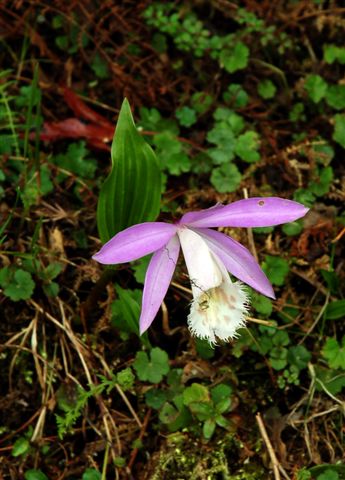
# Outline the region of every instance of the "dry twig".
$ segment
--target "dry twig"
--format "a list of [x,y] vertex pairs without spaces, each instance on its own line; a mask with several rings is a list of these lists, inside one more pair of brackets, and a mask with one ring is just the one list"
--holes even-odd
[[261,435],[266,445],[272,464],[274,475],[275,480],[281,480],[280,474],[279,471],[279,463],[268,435],[263,421],[260,413],[259,412],[256,416],[256,421],[257,421],[260,432]]

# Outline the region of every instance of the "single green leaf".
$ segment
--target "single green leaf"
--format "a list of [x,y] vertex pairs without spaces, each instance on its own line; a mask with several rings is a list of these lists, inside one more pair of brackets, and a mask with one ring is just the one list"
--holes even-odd
[[97,221],[99,233],[102,242],[106,242],[118,232],[132,225],[147,221],[155,220],[160,210],[161,186],[161,173],[159,163],[153,151],[140,135],[135,126],[128,101],[125,99],[121,108],[113,141],[111,153],[112,161],[112,171],[103,184],[100,191],[97,212]]
[[257,234],[262,234],[266,235],[273,232],[274,231],[274,227],[272,226],[268,226],[270,227],[253,227],[253,232]]
[[233,389],[229,385],[221,383],[211,389],[211,396],[214,403],[217,404],[222,401],[226,399],[227,400],[229,399],[232,393]]
[[288,352],[286,348],[282,347],[273,347],[271,351],[270,352],[270,363],[272,367],[276,370],[281,370],[286,367],[287,363],[287,354]]
[[66,51],[68,48],[69,43],[68,38],[66,35],[62,35],[60,36],[56,36],[55,39],[55,44],[62,50]]
[[225,102],[230,103],[233,108],[241,108],[245,107],[248,103],[249,99],[249,97],[247,93],[242,87],[240,84],[231,84],[228,88],[223,94],[223,98]]
[[239,41],[234,45],[231,46],[231,48],[225,48],[221,51],[220,56],[220,60],[221,66],[223,66],[228,73],[233,73],[246,67],[248,63],[249,51],[248,47],[244,43]]
[[191,167],[191,163],[190,159],[186,153],[182,152],[179,153],[166,156],[165,161],[165,166],[170,174],[173,175],[179,175],[182,173],[189,172]]
[[172,119],[167,118],[163,118],[160,113],[156,108],[147,108],[143,107],[139,109],[140,115],[140,128],[147,130],[151,130],[159,132],[169,132],[176,137],[179,133],[179,128],[176,121]]
[[12,456],[16,457],[19,456],[26,454],[29,450],[30,449],[30,445],[29,440],[24,437],[19,437],[15,442],[12,449]]
[[[121,331],[129,333],[134,333],[139,336],[139,321],[141,306],[141,300],[142,292],[138,289],[132,290],[123,288],[116,284],[116,291],[119,297],[111,304],[112,316],[112,324]],[[146,347],[151,347],[146,333],[139,338]]]
[[178,175],[184,172],[189,172],[191,164],[189,157],[185,152],[182,144],[172,132],[168,131],[167,131],[154,135],[153,142],[157,149],[157,153],[161,161],[162,167],[168,171],[172,175]]
[[[336,294],[338,292],[340,284],[340,279],[336,272],[333,270],[328,270],[320,269],[320,272],[327,285],[327,287],[330,291],[332,294]],[[334,306],[336,311],[335,314],[337,314],[341,316],[336,318],[339,318],[342,316],[345,316],[345,303],[341,304],[341,302],[337,308],[337,301],[336,301]],[[327,306],[327,308],[325,314],[325,318],[329,318],[327,316],[327,311],[332,302]],[[330,306],[330,310],[334,309]]]
[[302,469],[297,472],[296,480],[311,480],[311,474],[304,466]]
[[205,421],[206,419],[211,418],[214,414],[214,412],[213,405],[210,403],[193,402],[188,404],[188,407],[192,413],[197,419],[201,421]]
[[159,111],[155,108],[150,108],[142,107],[139,109],[140,117],[140,127],[146,130],[158,130],[158,126],[162,118],[162,117]]
[[272,338],[273,345],[280,347],[288,345],[290,343],[290,339],[288,333],[284,330],[278,330],[277,332],[276,330]]
[[11,269],[6,267],[0,271],[0,284],[4,290],[4,294],[8,297],[13,301],[25,300],[30,299],[32,295],[35,287],[35,284],[30,273],[21,269]]
[[217,122],[213,128],[207,133],[207,138],[208,142],[212,143],[220,147],[231,148],[232,145],[234,145],[234,135],[230,125],[225,123]]
[[83,474],[82,476],[82,480],[101,480],[102,476],[100,472],[97,470],[93,468],[87,468]]
[[[243,117],[238,114],[234,111],[226,107],[218,107],[214,112],[213,116],[216,121],[214,130],[228,128],[235,136],[239,135],[244,128],[245,124]],[[212,142],[219,144],[216,140]]]
[[[343,480],[345,477],[345,465],[342,461],[342,463],[336,464],[320,464],[312,467],[308,470],[312,473],[313,478],[325,472],[330,470],[334,472],[337,472],[340,476],[339,480]],[[317,480],[319,480],[319,477],[317,477]],[[326,479],[321,479],[324,480]],[[330,479],[333,480],[335,479]]]
[[32,470],[27,470],[24,475],[25,480],[49,480],[47,476],[40,470],[34,469],[30,469]]
[[259,313],[268,318],[271,314],[273,309],[272,302],[270,299],[256,292],[254,292],[252,299],[252,305],[255,310]]
[[221,415],[217,415],[215,418],[215,421],[217,425],[223,428],[228,428],[230,426],[230,422],[225,417]]
[[[341,300],[337,300],[330,302],[327,306],[325,313],[325,318],[329,320],[335,320],[345,318],[345,300],[343,299]],[[325,273],[329,273],[331,272],[327,272]]]
[[242,176],[238,169],[236,165],[232,164],[224,164],[219,167],[214,168],[212,172],[210,180],[212,185],[215,187],[218,192],[223,193],[229,193],[233,192],[237,189],[241,182]]
[[211,95],[204,92],[196,92],[192,95],[191,100],[191,104],[193,108],[198,114],[202,114],[206,112],[211,106],[214,100],[214,99]]
[[306,189],[300,188],[295,191],[293,196],[294,200],[298,202],[303,204],[308,207],[312,207],[315,201],[315,196],[311,191]]
[[191,422],[192,418],[191,414],[187,408],[182,405],[177,408],[169,403],[165,403],[159,413],[159,418],[162,423],[167,425],[168,430],[173,432],[179,430],[188,426]]
[[345,108],[345,85],[333,85],[328,87],[325,98],[328,105],[333,108],[337,110],[341,110]]
[[339,480],[339,476],[338,473],[330,468],[326,470],[323,473],[317,477],[317,480]]
[[97,51],[91,63],[91,67],[96,76],[101,79],[104,79],[109,77],[109,71],[107,63],[103,58]]
[[185,127],[189,127],[195,124],[197,120],[196,114],[194,110],[187,106],[184,106],[179,109],[177,109],[175,113],[176,117],[179,121],[180,125]]
[[231,406],[231,399],[229,398],[225,398],[221,400],[216,404],[215,409],[218,414],[222,414],[228,411],[230,411],[229,410]]
[[[345,372],[341,372],[340,370],[332,370],[320,366],[316,366],[315,369],[316,377],[321,381],[323,385],[332,395],[336,395],[342,391],[345,387]],[[323,391],[322,385],[318,382],[316,382],[316,387],[317,391]]]
[[342,339],[342,344],[340,345],[335,338],[327,338],[324,346],[321,351],[322,355],[327,359],[329,367],[333,369],[341,368],[341,369],[345,370],[345,334]]
[[284,259],[280,257],[275,257],[267,255],[265,257],[265,261],[263,265],[263,269],[268,277],[272,284],[279,286],[281,286],[284,284],[285,278],[289,271],[289,266],[288,262]]
[[134,276],[136,281],[139,283],[144,284],[147,268],[152,256],[150,255],[146,255],[148,256],[143,257],[131,265],[134,272]]
[[24,86],[20,87],[19,92],[15,99],[15,102],[18,107],[22,107],[31,105],[32,106],[38,106],[41,101],[41,91],[37,86],[33,85],[27,85],[29,86]]
[[324,59],[328,64],[332,64],[336,61],[340,63],[341,64],[345,64],[345,48],[343,47],[339,47],[333,44],[324,44],[323,47],[324,55]]
[[216,427],[216,424],[214,420],[212,419],[208,419],[204,422],[203,427],[203,435],[206,440],[210,440],[213,435]]
[[148,407],[158,410],[159,409],[160,409],[167,399],[167,393],[162,390],[154,388],[152,388],[145,393],[145,401]]
[[154,368],[158,370],[162,376],[168,374],[169,370],[170,370],[168,354],[163,350],[157,347],[151,350],[150,354],[151,358],[151,362]]
[[296,345],[298,346],[293,346],[288,349],[288,354],[287,359],[289,363],[289,364],[294,365],[300,370],[307,367],[309,361],[310,361],[311,357],[311,353],[302,345]]
[[305,121],[306,120],[304,103],[298,102],[291,107],[289,114],[289,118],[291,122]]
[[45,294],[49,297],[55,297],[58,295],[60,287],[58,283],[51,281],[51,282],[47,284],[43,284],[42,287],[44,291]]
[[[260,338],[260,342],[258,346],[259,350],[259,352],[263,355],[265,355],[272,350],[273,346],[273,343],[271,338],[265,335],[264,337],[264,335]],[[256,347],[254,343],[252,346],[252,348],[255,352],[256,351]]]
[[196,351],[201,358],[205,359],[209,359],[214,357],[215,353],[215,349],[210,344],[207,340],[196,337],[195,342]]
[[315,103],[319,103],[324,97],[327,91],[328,85],[326,81],[320,76],[315,74],[311,74],[306,77],[304,87],[308,94],[311,100]]
[[43,272],[43,278],[46,280],[52,280],[56,278],[61,272],[63,268],[63,264],[58,262],[53,262],[46,267]]
[[161,411],[160,410],[159,418],[162,423],[167,424],[175,420],[179,413],[177,409],[172,405],[169,403],[165,403]]
[[309,190],[316,196],[322,196],[329,192],[330,186],[333,180],[333,168],[330,166],[320,169],[318,177],[316,180],[309,183]]
[[146,352],[141,351],[137,353],[133,366],[140,380],[144,381],[148,381],[155,384],[160,382],[163,378],[169,371],[169,360],[168,356],[166,352],[157,347],[151,350],[149,358]]
[[301,221],[293,221],[295,222],[290,222],[285,224],[282,226],[282,230],[286,235],[290,236],[294,236],[298,235],[302,232],[303,228],[303,225]]
[[183,401],[184,405],[188,406],[193,403],[203,403],[201,402],[209,403],[210,401],[210,396],[209,391],[206,387],[202,385],[197,383],[193,383],[192,385],[186,388],[183,392]]
[[334,130],[332,138],[338,143],[345,149],[345,114],[338,114],[334,116]]
[[270,99],[274,97],[277,89],[273,82],[269,79],[265,79],[265,80],[260,81],[258,85],[258,92],[260,96],[264,99]]
[[260,155],[258,151],[259,145],[259,136],[256,132],[252,131],[248,131],[238,136],[235,146],[235,153],[243,160],[249,163],[256,162],[260,160]]

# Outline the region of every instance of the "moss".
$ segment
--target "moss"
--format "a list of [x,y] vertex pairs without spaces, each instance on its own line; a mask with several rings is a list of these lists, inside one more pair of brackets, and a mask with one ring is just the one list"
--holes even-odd
[[216,448],[210,446],[206,443],[199,442],[192,439],[186,434],[180,433],[176,433],[168,437],[165,445],[159,455],[150,480],[186,480],[262,480],[267,479],[267,471],[265,472],[262,466],[255,463],[247,463],[244,467],[243,462],[239,462],[242,446],[240,442],[230,435],[225,435],[223,439],[217,442]]

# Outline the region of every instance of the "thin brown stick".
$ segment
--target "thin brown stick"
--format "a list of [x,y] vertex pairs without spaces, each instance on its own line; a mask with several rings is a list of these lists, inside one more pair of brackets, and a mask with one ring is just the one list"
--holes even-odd
[[[143,438],[148,426],[149,420],[151,416],[151,409],[149,409],[145,416],[141,429],[139,436],[139,440],[142,441]],[[128,467],[129,473],[132,468],[138,452],[138,448],[136,448],[132,451],[131,456],[128,465]]]
[[279,463],[269,438],[263,421],[260,413],[259,412],[256,416],[256,420],[260,431],[260,433],[265,443],[272,463],[274,475],[275,480],[281,480],[280,474],[279,471]]
[[276,326],[274,322],[269,320],[260,319],[253,317],[246,317],[246,320],[250,322],[259,324],[264,325],[270,327],[274,327]]

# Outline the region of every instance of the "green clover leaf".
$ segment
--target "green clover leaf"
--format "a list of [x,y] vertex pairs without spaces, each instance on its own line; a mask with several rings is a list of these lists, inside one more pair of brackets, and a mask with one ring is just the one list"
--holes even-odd
[[238,42],[230,49],[223,49],[220,54],[220,63],[229,73],[233,73],[237,71],[246,67],[248,63],[249,51],[248,47],[242,42]]
[[268,277],[272,284],[279,286],[283,285],[287,274],[289,271],[289,265],[287,261],[283,258],[266,255],[265,257],[265,261],[263,265],[263,269]]
[[260,96],[264,99],[268,99],[273,98],[275,94],[277,89],[273,82],[268,79],[266,79],[259,82],[258,87],[258,92]]
[[187,106],[184,106],[179,109],[176,110],[175,114],[181,126],[188,127],[189,127],[195,124],[197,120],[196,114],[194,110]]
[[260,160],[260,155],[257,150],[259,147],[259,136],[256,132],[252,131],[248,131],[238,136],[235,147],[235,153],[243,160],[249,163],[255,162]]
[[14,301],[25,300],[31,298],[33,292],[35,287],[35,283],[32,279],[31,274],[21,269],[11,269],[8,267],[6,267],[0,271],[0,285],[4,290],[4,294],[12,300]]
[[235,191],[238,187],[241,181],[242,176],[238,169],[236,165],[230,164],[224,164],[219,167],[215,168],[212,172],[211,177],[211,184],[215,187],[218,192],[223,193],[229,193]]
[[168,356],[166,352],[157,347],[151,350],[149,356],[148,356],[146,352],[141,351],[137,353],[133,366],[137,374],[139,379],[143,381],[148,381],[154,384],[159,383],[163,378],[169,371],[169,360]]
[[345,334],[342,339],[341,346],[336,339],[332,338],[328,338],[321,352],[323,356],[327,359],[329,366],[334,369],[340,368],[345,370]]
[[310,99],[315,103],[319,103],[323,99],[326,94],[328,86],[327,82],[320,76],[312,74],[307,76],[305,82],[304,87],[308,94]]

